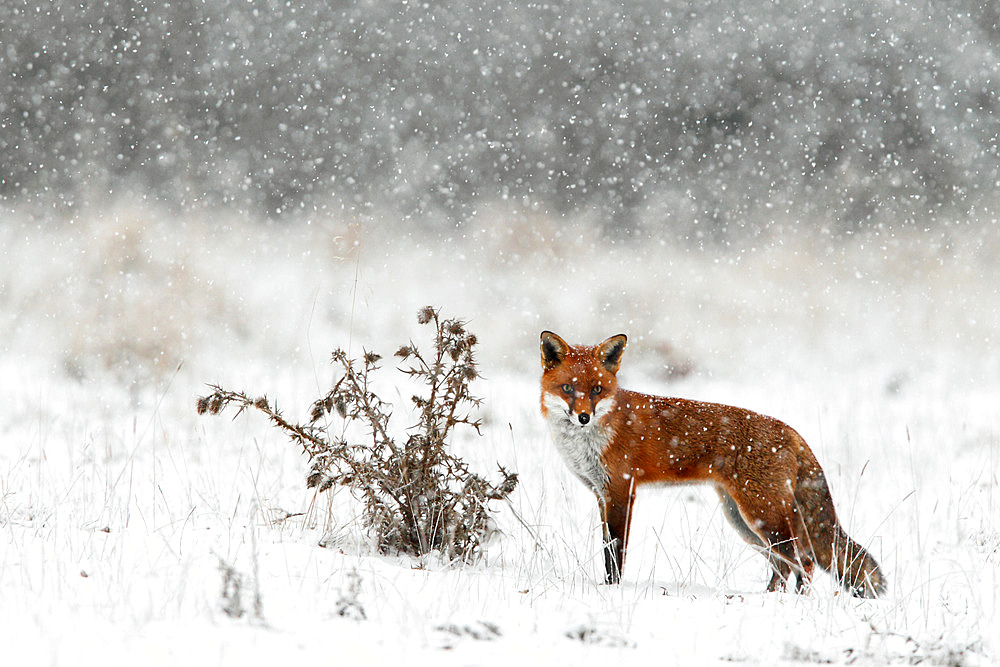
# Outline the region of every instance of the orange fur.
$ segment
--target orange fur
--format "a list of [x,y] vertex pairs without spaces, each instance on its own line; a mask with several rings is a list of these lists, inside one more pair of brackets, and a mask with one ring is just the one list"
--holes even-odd
[[809,583],[814,563],[833,574],[845,589],[865,598],[884,594],[885,579],[876,561],[845,533],[838,520],[822,468],[801,435],[781,421],[733,406],[640,394],[617,387],[617,374],[626,343],[625,335],[613,336],[597,346],[571,346],[550,331],[541,333],[542,371],[541,411],[552,431],[553,440],[570,468],[597,496],[604,528],[606,582],[619,583],[625,558],[631,513],[637,487],[642,484],[704,482],[716,487],[727,517],[745,541],[764,552],[773,571],[768,590],[782,590],[795,572],[797,592]]

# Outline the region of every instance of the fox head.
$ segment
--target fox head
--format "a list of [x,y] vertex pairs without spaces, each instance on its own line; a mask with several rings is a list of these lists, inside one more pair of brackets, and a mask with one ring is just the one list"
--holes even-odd
[[611,411],[618,386],[616,377],[627,340],[624,334],[613,336],[596,346],[571,346],[553,332],[545,331],[541,333],[542,395],[542,413],[548,418],[565,416],[567,420],[581,427],[586,427],[594,421],[598,422]]

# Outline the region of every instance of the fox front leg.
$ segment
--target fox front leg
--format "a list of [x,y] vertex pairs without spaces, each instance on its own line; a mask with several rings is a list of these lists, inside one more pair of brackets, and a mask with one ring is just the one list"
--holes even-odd
[[620,583],[623,552],[623,542],[621,530],[616,530],[614,535],[608,519],[608,502],[603,498],[599,498],[599,506],[601,511],[602,527],[602,542],[604,558],[606,584],[616,584]]
[[631,512],[635,497],[634,488],[630,487],[622,493],[611,493],[606,497],[599,498],[601,513],[603,533],[603,548],[605,564],[605,584],[619,584],[621,580],[629,535]]

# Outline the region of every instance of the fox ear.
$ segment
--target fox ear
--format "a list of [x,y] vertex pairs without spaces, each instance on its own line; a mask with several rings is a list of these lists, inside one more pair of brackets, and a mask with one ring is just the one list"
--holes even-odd
[[625,334],[618,334],[607,339],[598,346],[596,352],[604,367],[611,373],[617,373],[619,369],[622,356],[626,346],[627,338]]
[[543,369],[548,370],[556,367],[561,364],[568,350],[568,346],[565,341],[555,334],[549,331],[543,331],[541,334],[541,361]]

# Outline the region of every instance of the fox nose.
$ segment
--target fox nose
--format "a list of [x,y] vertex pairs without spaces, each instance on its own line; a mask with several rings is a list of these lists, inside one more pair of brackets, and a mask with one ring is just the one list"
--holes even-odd
[[581,412],[578,416],[578,420],[581,425],[586,425],[590,420],[590,415],[585,412]]

